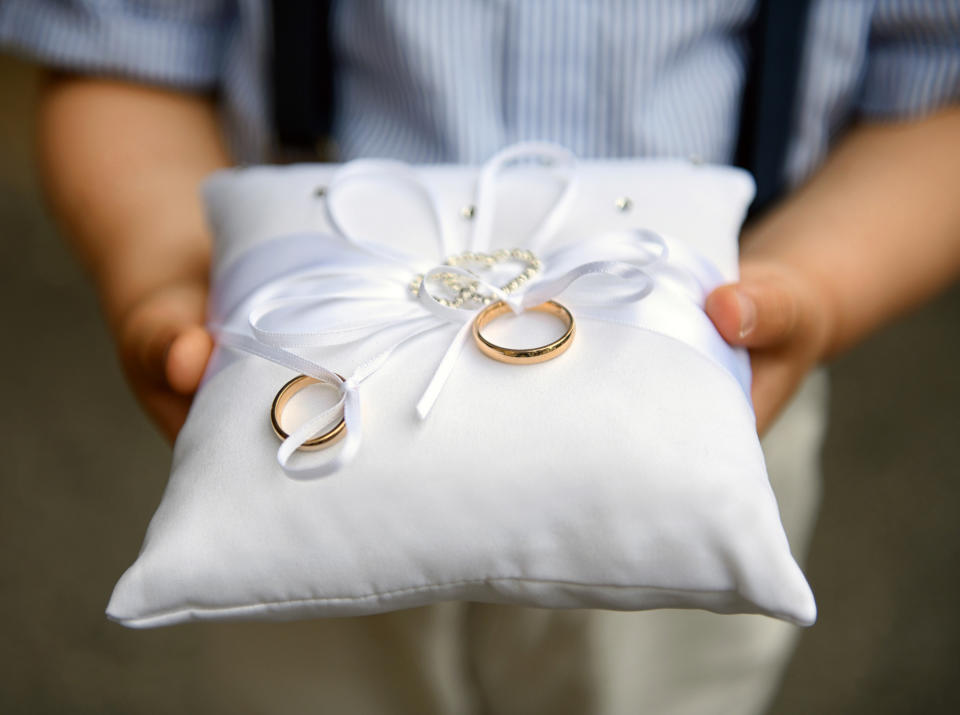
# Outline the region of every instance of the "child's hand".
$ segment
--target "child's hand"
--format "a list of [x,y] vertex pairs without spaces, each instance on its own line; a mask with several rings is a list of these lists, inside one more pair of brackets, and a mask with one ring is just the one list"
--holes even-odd
[[827,301],[814,284],[786,265],[768,259],[752,261],[747,257],[741,264],[741,282],[719,287],[707,297],[705,310],[725,340],[730,344],[749,348],[753,373],[752,394],[757,420],[758,433],[763,434],[793,393],[809,370],[825,356],[831,324]]
[[960,105],[915,121],[862,124],[852,129],[833,150],[826,163],[806,184],[747,227],[742,237],[741,282],[716,289],[707,299],[705,309],[724,338],[732,344],[749,347],[754,371],[752,390],[759,431],[763,433],[812,365],[841,353],[880,326],[935,294],[960,274],[960,208],[956,188],[960,179]]
[[181,428],[213,347],[213,341],[204,327],[206,284],[195,281],[162,286],[139,300],[119,321],[116,338],[122,365],[136,397],[167,438],[172,442]]
[[210,172],[229,164],[214,96],[146,86],[114,79],[50,73],[43,84],[38,105],[38,142],[40,165],[49,198],[71,242],[94,279],[125,373],[137,398],[170,442],[182,425],[212,349],[212,340],[203,327],[210,257],[210,240],[199,196],[201,182]]

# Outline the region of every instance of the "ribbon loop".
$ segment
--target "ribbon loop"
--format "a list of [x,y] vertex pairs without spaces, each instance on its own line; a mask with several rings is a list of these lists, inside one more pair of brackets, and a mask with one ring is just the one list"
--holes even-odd
[[353,244],[371,253],[400,263],[412,269],[416,266],[418,258],[392,246],[361,238],[348,230],[336,209],[337,204],[336,197],[347,184],[363,179],[393,182],[410,188],[421,199],[428,209],[440,257],[453,253],[452,241],[445,230],[441,210],[435,197],[423,183],[409,165],[397,161],[360,159],[343,165],[327,188],[325,205],[328,221],[337,233]]
[[545,142],[524,142],[507,147],[492,157],[481,169],[476,197],[477,217],[470,243],[471,251],[486,251],[490,248],[495,212],[498,179],[503,172],[519,163],[533,161],[542,166],[546,166],[557,170],[565,180],[565,185],[559,197],[527,239],[528,248],[535,251],[557,230],[566,216],[577,189],[576,156],[563,146]]

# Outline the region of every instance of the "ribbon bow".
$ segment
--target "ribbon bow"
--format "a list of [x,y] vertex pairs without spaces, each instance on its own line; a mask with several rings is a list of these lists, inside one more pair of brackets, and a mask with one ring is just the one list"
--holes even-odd
[[[307,233],[275,239],[252,249],[239,258],[218,281],[211,300],[212,327],[221,344],[240,349],[337,386],[341,394],[337,404],[312,417],[290,434],[278,449],[278,461],[288,476],[307,479],[329,475],[354,458],[361,441],[359,385],[385,365],[399,346],[444,325],[460,325],[415,408],[421,419],[428,417],[469,336],[471,325],[482,304],[453,304],[436,291],[439,277],[471,285],[474,295],[505,302],[516,314],[560,295],[585,276],[606,276],[619,280],[593,282],[589,294],[564,298],[579,318],[603,320],[666,333],[700,346],[705,353],[716,352],[716,332],[701,325],[686,329],[669,324],[669,317],[639,316],[630,308],[651,295],[656,285],[672,286],[700,306],[708,290],[723,280],[714,266],[682,244],[645,229],[630,229],[590,236],[550,249],[549,244],[566,216],[578,187],[573,153],[553,144],[522,143],[499,152],[481,168],[476,193],[476,220],[466,249],[474,257],[490,249],[498,182],[503,172],[520,163],[534,162],[562,175],[566,183],[558,198],[520,248],[538,257],[542,272],[513,283],[511,292],[479,273],[447,260],[457,250],[445,229],[439,202],[409,166],[397,162],[360,160],[345,164],[325,191],[325,209],[333,234]],[[430,210],[438,258],[424,271],[425,260],[390,245],[356,236],[346,229],[338,210],[337,196],[347,184],[370,179],[399,183],[413,190]],[[289,463],[294,451],[343,412],[347,436],[338,455],[320,464],[296,467]],[[350,344],[370,345],[373,355],[357,366],[346,380],[294,351]],[[228,329],[224,321],[242,305],[247,309],[247,333]],[[749,391],[749,372],[744,383],[742,360],[720,360]],[[419,279],[411,291],[411,277]]]

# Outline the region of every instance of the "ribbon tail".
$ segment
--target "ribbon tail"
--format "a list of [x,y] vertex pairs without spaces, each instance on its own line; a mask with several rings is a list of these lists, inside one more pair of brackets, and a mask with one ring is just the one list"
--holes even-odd
[[416,406],[416,411],[420,419],[424,420],[429,414],[452,371],[469,335],[473,325],[472,321],[467,321],[459,329],[436,369],[424,392]]
[[307,440],[330,424],[340,411],[344,402],[343,397],[336,405],[307,420],[283,441],[277,451],[277,461],[288,477],[300,480],[310,480],[326,476],[340,468],[343,463],[339,456],[325,462],[311,466],[297,468],[290,465],[289,461],[292,456]]
[[[308,420],[285,440],[278,449],[277,461],[288,477],[303,481],[319,479],[333,474],[352,461],[358,452],[362,437],[362,422],[360,414],[359,393],[355,383],[348,381],[344,384],[345,390],[341,402],[320,414]],[[343,417],[345,424],[345,437],[339,453],[332,458],[321,463],[305,467],[294,467],[289,464],[289,460],[299,447],[319,430],[330,423],[332,417],[342,406]]]
[[357,454],[362,438],[362,426],[360,400],[358,385],[349,379],[345,384],[344,409],[344,416],[346,435],[342,449],[338,457],[339,463],[337,467],[350,463]]

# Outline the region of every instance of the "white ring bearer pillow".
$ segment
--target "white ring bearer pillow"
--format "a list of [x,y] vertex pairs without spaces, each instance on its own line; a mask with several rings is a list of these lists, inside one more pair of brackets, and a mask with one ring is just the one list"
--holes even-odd
[[[203,193],[216,242],[209,322],[219,343],[174,450],[171,478],[137,559],[116,586],[106,613],[124,625],[146,628],[197,619],[282,619],[370,614],[454,599],[555,608],[700,608],[723,613],[762,613],[807,626],[816,619],[813,596],[789,549],[764,464],[750,403],[748,355],[725,344],[701,309],[707,292],[737,277],[738,232],[755,187],[748,174],[736,169],[671,160],[576,161],[568,151],[546,143],[510,146],[481,167],[408,165],[385,161],[225,170],[208,179]],[[562,356],[531,366],[492,361],[470,339],[472,320],[486,304],[503,299],[517,316],[496,321],[500,342],[540,344],[559,328],[551,316],[528,310],[550,299],[563,304],[576,321],[576,336]],[[299,372],[328,382],[325,394],[302,400],[282,444],[271,427],[270,406],[279,389]],[[346,436],[328,449],[308,453],[297,448],[343,419]]]

